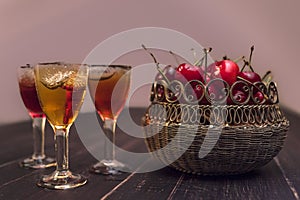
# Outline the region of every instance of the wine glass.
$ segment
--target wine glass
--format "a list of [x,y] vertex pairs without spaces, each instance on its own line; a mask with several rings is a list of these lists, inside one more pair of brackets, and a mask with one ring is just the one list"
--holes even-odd
[[33,154],[19,163],[21,167],[28,168],[37,169],[51,167],[56,165],[55,159],[50,157],[46,156],[44,151],[45,131],[44,133],[46,119],[45,115],[42,110],[39,103],[35,86],[35,81],[34,70],[28,63],[26,66],[22,66],[17,68],[17,74],[20,94],[24,104],[27,109],[32,120],[33,136]]
[[57,62],[55,63],[43,63],[37,64],[34,68],[36,79],[36,86],[38,97],[40,101],[42,109],[46,116],[54,131],[55,137],[55,147],[57,164],[56,169],[52,174],[43,176],[37,184],[42,187],[54,189],[66,189],[78,187],[85,184],[87,180],[84,176],[72,173],[69,169],[69,159],[68,138],[70,126],[72,125],[78,114],[82,104],[86,92],[86,88],[88,73],[88,65]]
[[88,87],[96,109],[98,114],[104,123],[103,122],[103,127],[105,135],[112,142],[105,141],[104,154],[105,158],[91,167],[91,172],[107,175],[116,175],[128,170],[127,166],[119,161],[116,160],[115,155],[115,135],[116,121],[125,104],[128,95],[130,84],[130,74],[131,67],[123,65],[90,65],[88,83]]

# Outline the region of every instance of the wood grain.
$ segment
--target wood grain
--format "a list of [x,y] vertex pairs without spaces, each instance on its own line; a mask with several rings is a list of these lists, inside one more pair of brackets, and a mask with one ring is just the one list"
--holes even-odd
[[[80,173],[84,175],[88,178],[88,182],[85,186],[74,189],[62,191],[58,191],[39,188],[35,184],[42,174],[46,174],[50,173],[55,169],[35,170],[23,169],[18,166],[18,162],[32,153],[32,148],[31,121],[29,121],[8,125],[0,127],[0,143],[1,147],[0,156],[0,200],[29,199],[40,199],[44,200],[63,199],[120,199],[124,200],[141,199],[225,199],[299,199],[300,187],[300,161],[299,157],[300,147],[300,137],[298,133],[300,129],[299,116],[288,111],[285,111],[291,123],[291,127],[284,147],[277,158],[264,167],[260,169],[247,174],[234,176],[218,176],[212,177],[198,176],[182,173],[168,167],[156,171],[145,173],[126,173],[116,178],[89,173],[89,167],[97,161],[87,150],[78,136],[75,126],[71,129],[70,140],[70,165],[73,172]],[[147,152],[145,144],[142,139],[129,136],[118,129],[118,135],[116,143],[120,147],[133,152]],[[47,154],[53,155],[53,133],[50,126],[47,124],[46,146]],[[130,111],[135,123],[139,124],[145,110],[144,108],[135,108]],[[91,114],[84,114],[84,122],[86,126],[90,126]],[[102,145],[103,141],[94,141],[96,145]],[[99,131],[89,127],[88,131]],[[121,115],[122,121],[126,119]]]

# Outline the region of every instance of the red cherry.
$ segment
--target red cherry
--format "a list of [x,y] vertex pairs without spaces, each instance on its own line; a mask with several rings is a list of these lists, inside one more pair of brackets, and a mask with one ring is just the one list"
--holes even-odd
[[[200,104],[206,104],[207,102],[204,95],[204,86],[200,83],[196,81],[192,81],[191,84],[186,87],[185,88],[184,92],[189,100],[189,101],[185,103],[189,103],[193,102],[196,103],[203,95],[202,101],[201,99]],[[181,101],[185,102],[185,99],[182,98]]]
[[156,91],[155,92],[157,96],[157,99],[160,101],[164,101],[165,99],[164,91],[164,87],[163,86],[158,84],[157,86],[156,84]]
[[[175,75],[176,71],[175,67],[171,66],[172,65],[167,65],[162,71],[168,80],[170,81],[174,80]],[[156,81],[161,80],[165,80],[162,74],[161,73],[157,73],[156,77],[155,78]]]
[[[171,66],[172,65],[167,65],[162,71],[167,79],[170,81],[174,80],[175,75],[176,71],[175,67]],[[164,86],[160,84],[157,84],[155,93],[156,93],[158,102],[159,101],[166,102],[166,99],[164,91]],[[161,73],[157,73],[156,78],[155,76],[155,81],[159,81],[162,80],[166,81],[162,74]],[[169,93],[170,95],[170,92]]]
[[[157,84],[156,86],[156,90],[154,92],[156,96],[156,100],[162,102],[168,102],[168,100],[171,101],[175,102],[177,100],[176,91],[169,88],[166,89],[167,94],[165,94],[165,90],[163,85]],[[167,96],[168,94],[168,98]]]
[[227,82],[230,86],[231,85],[235,82],[236,82],[238,73],[239,73],[239,69],[238,65],[234,62],[230,60],[221,60],[223,61],[218,61],[208,66],[208,70],[207,68],[208,73],[210,73],[211,78],[220,78]]
[[229,94],[228,94],[230,87],[230,86],[221,79],[212,79],[210,82],[208,77],[207,81],[208,80],[206,87],[206,95],[209,101],[214,104],[218,104],[226,102],[226,100]]
[[[191,81],[191,84],[186,86],[185,90],[185,94],[189,97],[193,97],[192,100],[193,98],[192,102],[194,102],[203,96],[204,90],[201,86],[197,81],[200,81],[202,84],[204,81],[204,72],[202,68],[197,66],[192,65],[185,63],[183,63],[179,65],[176,70],[175,79],[179,81],[184,85],[188,82]],[[206,97],[203,97],[202,102],[203,100]]]
[[263,102],[265,97],[264,98],[264,94],[261,92],[259,91],[255,93],[253,97],[254,97],[255,104],[256,103],[258,103],[259,104]]
[[[266,101],[265,100],[265,96],[263,92],[261,91],[256,87],[255,87],[254,83],[258,82],[262,82],[262,80],[260,76],[255,72],[254,72],[253,68],[251,64],[251,61],[254,49],[254,45],[253,47],[252,45],[249,58],[249,61],[244,60],[244,65],[241,70],[242,71],[238,73],[238,79],[245,82],[249,87],[253,88],[253,98],[250,98],[249,103],[250,104],[260,104],[268,102]],[[244,84],[238,84],[236,85],[238,89],[238,90],[242,90],[242,88]],[[246,66],[248,66],[249,67],[251,71],[243,71]]]
[[196,94],[197,99],[198,99],[203,95],[204,91],[204,89],[200,86],[202,85],[196,84],[194,86],[193,84],[193,89]]
[[[245,64],[250,66],[251,71],[243,71],[238,74],[238,79],[244,81],[250,86],[257,82],[261,82],[262,80],[260,76],[255,72],[254,72],[252,67],[247,61]],[[264,102],[265,97],[263,93],[258,89],[255,87],[253,87],[253,98],[255,99],[250,98],[249,104],[259,104]],[[237,88],[241,88],[238,83]]]
[[241,78],[246,80],[252,83],[259,82],[261,82],[261,78],[257,73],[250,71],[242,71],[244,72],[239,72],[238,74],[238,78],[241,77]]
[[179,65],[176,70],[175,78],[183,83],[183,84],[189,81],[194,80],[198,80],[202,82],[203,82],[204,73],[202,69],[200,67],[191,65],[186,63],[183,63]]
[[[246,93],[240,90],[233,90],[232,93],[232,97],[231,99],[230,95],[227,100],[227,103],[230,105],[236,104],[235,102],[239,102],[238,103],[238,104],[242,104],[247,100],[247,96]],[[232,99],[233,97],[234,100],[236,101],[234,102]]]
[[[243,81],[246,82],[247,85],[250,86],[255,83],[257,82],[261,82],[261,77],[256,73],[252,71],[242,71],[244,72],[239,72],[238,77],[238,79]],[[244,85],[242,84],[238,84],[237,87],[239,90]],[[258,90],[254,88],[254,89],[255,94]]]

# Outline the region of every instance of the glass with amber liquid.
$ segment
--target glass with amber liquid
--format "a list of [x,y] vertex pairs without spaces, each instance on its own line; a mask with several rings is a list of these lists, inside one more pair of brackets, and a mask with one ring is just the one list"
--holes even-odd
[[104,154],[105,158],[99,162],[92,166],[91,171],[97,173],[108,175],[114,175],[119,174],[124,171],[128,171],[128,166],[116,160],[115,155],[115,133],[116,123],[117,119],[125,104],[127,99],[130,86],[130,73],[131,67],[123,65],[91,65],[89,70],[88,87],[96,109],[100,117],[104,121],[103,126],[104,132],[107,138],[105,141]]
[[72,173],[69,169],[69,159],[68,138],[70,126],[72,125],[78,114],[85,96],[88,73],[88,66],[81,64],[71,64],[58,62],[56,63],[42,63],[35,66],[36,86],[38,96],[42,109],[46,116],[54,131],[55,137],[55,143],[56,159],[57,165],[56,169],[52,174],[43,176],[38,183],[38,186],[54,189],[66,189],[78,187],[86,183],[87,179],[81,175]]
[[45,168],[53,166],[56,164],[55,159],[46,156],[44,151],[45,135],[45,126],[46,118],[40,106],[35,86],[35,78],[33,69],[29,64],[25,66],[18,67],[17,72],[19,88],[20,93],[24,104],[27,109],[32,120],[33,136],[33,154],[19,163],[21,167],[36,169]]

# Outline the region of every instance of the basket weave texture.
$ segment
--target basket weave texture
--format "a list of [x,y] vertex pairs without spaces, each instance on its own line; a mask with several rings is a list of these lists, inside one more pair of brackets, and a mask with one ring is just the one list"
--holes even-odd
[[153,101],[146,112],[143,123],[146,143],[150,152],[163,163],[181,171],[195,174],[206,175],[216,175],[239,174],[245,173],[263,166],[272,160],[279,152],[282,148],[286,137],[289,126],[289,122],[285,117],[280,108],[278,103],[267,105],[221,105],[217,106],[205,105],[194,105],[157,102]]

